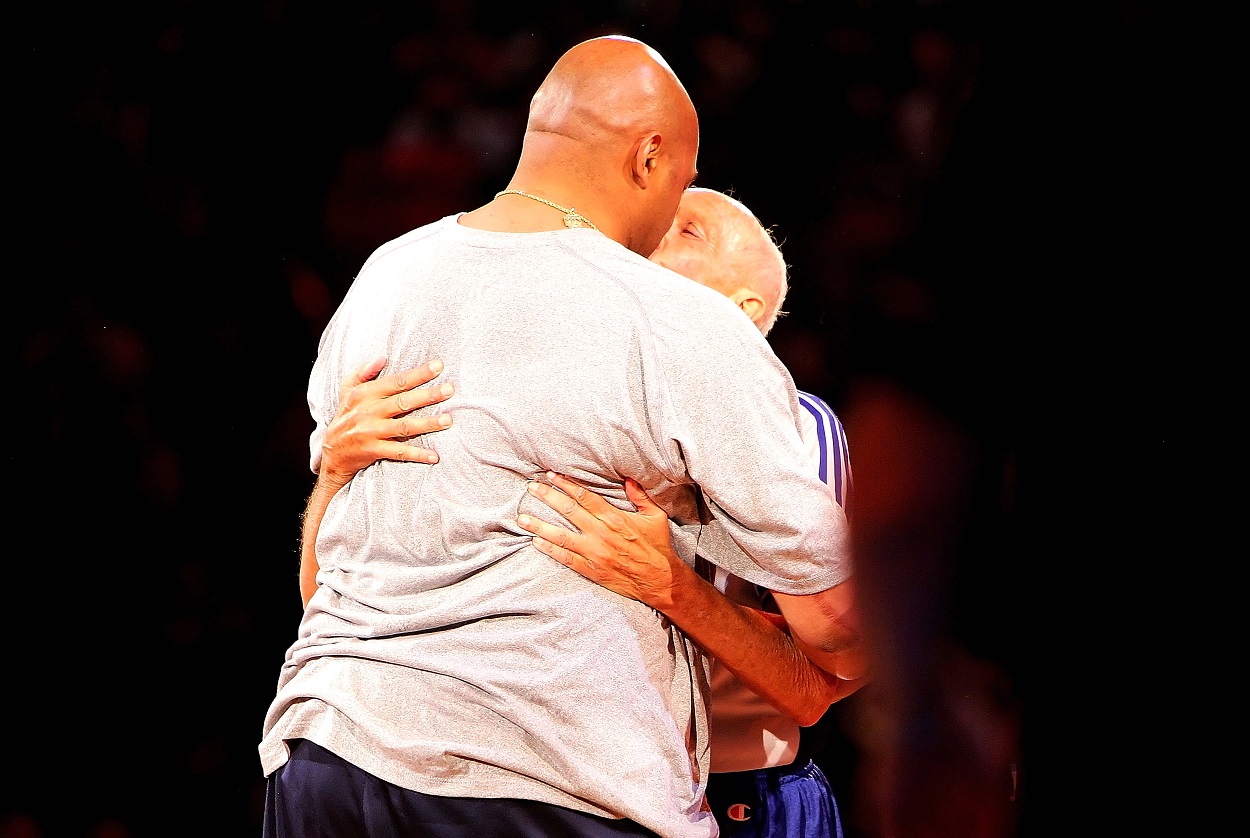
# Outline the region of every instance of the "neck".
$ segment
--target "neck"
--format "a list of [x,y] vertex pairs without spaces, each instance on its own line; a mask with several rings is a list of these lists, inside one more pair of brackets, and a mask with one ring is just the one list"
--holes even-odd
[[525,190],[514,188],[508,188],[495,194],[495,200],[509,196],[514,196],[536,202],[553,210],[563,214],[563,223],[566,228],[589,228],[598,232],[598,228],[593,222],[577,211],[575,207],[563,205],[543,196]]

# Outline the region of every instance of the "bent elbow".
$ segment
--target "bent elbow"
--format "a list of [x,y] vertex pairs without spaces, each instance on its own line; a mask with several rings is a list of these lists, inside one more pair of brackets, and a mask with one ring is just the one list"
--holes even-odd
[[801,727],[811,727],[821,720],[833,704],[853,694],[871,680],[863,670],[855,677],[838,676],[826,671],[821,671],[820,676],[823,683],[817,689],[801,691],[788,697],[787,706],[778,708]]
[[825,687],[817,691],[809,691],[805,690],[789,695],[783,705],[777,708],[798,725],[802,727],[810,727],[819,722],[834,701],[835,693]]
[[823,709],[817,710],[814,706],[809,708],[805,708],[800,712],[788,714],[796,724],[803,728],[811,727],[820,721],[823,717],[828,709],[829,705],[825,705]]

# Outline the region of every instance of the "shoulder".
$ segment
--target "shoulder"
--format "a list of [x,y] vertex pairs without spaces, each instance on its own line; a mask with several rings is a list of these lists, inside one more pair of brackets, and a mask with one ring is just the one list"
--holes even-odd
[[728,358],[738,358],[744,344],[761,350],[768,347],[766,339],[729,298],[674,271],[649,260],[609,239],[601,237],[599,241],[580,247],[578,252],[599,274],[603,280],[618,287],[634,301],[634,306],[667,342],[704,348],[699,351],[729,353]]
[[845,431],[839,418],[827,402],[814,394],[799,390],[797,394],[801,408],[800,412],[801,434],[821,480],[829,486],[839,504],[845,508],[849,499],[851,477],[850,458]]
[[603,236],[598,236],[590,241],[579,241],[575,239],[565,239],[562,243],[566,246],[577,244],[576,253],[597,270],[631,285],[637,291],[685,300],[700,300],[717,298],[723,302],[729,302],[724,296],[670,269],[650,260]]
[[827,425],[834,428],[841,428],[841,423],[835,412],[825,400],[815,395],[798,389],[797,393],[800,404],[808,415],[819,425]]
[[391,257],[411,252],[414,246],[456,227],[456,220],[460,214],[455,214],[413,229],[381,245],[373,251],[365,261],[360,272],[363,273],[385,262]]
[[821,446],[828,445],[841,449],[846,448],[845,431],[839,418],[831,406],[823,399],[813,394],[800,390],[796,390],[800,407],[802,434],[807,441],[813,442],[819,439]]

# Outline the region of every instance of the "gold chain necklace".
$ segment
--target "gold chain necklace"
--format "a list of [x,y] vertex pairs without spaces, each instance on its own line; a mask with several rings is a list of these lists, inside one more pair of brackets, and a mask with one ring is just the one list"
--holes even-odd
[[591,221],[580,214],[573,208],[566,208],[546,199],[518,190],[509,189],[496,193],[495,198],[511,194],[529,198],[558,210],[564,214],[564,224],[566,228],[577,228],[588,227],[598,232],[598,228]]

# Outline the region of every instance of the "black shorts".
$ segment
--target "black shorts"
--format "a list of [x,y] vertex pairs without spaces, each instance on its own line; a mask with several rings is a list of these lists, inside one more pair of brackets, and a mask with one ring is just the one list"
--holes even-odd
[[381,780],[308,740],[291,740],[289,761],[267,779],[263,832],[263,838],[487,838],[617,838],[624,836],[656,837],[654,833],[633,821],[601,817],[542,802],[514,799],[441,797],[409,790]]

